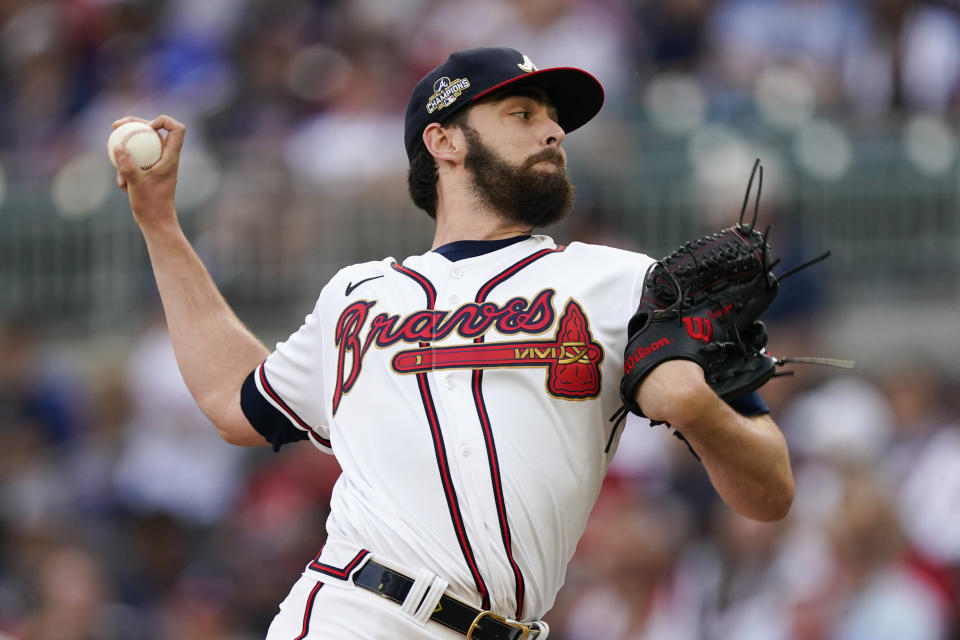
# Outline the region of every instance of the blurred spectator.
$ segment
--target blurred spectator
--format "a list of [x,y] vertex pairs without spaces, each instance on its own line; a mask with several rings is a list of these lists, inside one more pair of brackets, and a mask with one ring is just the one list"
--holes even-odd
[[543,66],[573,66],[590,70],[603,85],[605,96],[605,115],[612,115],[622,110],[625,93],[635,87],[627,82],[635,72],[627,44],[636,34],[636,27],[631,14],[618,4],[593,0],[510,0],[508,4],[512,11],[491,42],[515,47],[530,57],[536,64]]
[[921,0],[876,0],[862,3],[868,14],[861,28],[855,31],[846,45],[842,69],[844,88],[848,103],[860,117],[878,118],[890,111],[903,112],[907,109],[941,113],[960,104],[960,13],[955,3],[939,3]]
[[801,74],[790,76],[797,82],[803,75],[815,92],[818,104],[829,107],[851,107],[860,118],[871,119],[908,108],[941,113],[957,104],[960,87],[960,14],[955,6],[922,0],[778,0],[771,2],[752,0],[722,0],[712,19],[709,38],[715,57],[711,67],[723,82],[748,94],[765,71],[778,66],[796,69]]
[[882,376],[882,384],[896,417],[896,436],[886,455],[883,480],[889,488],[905,534],[915,550],[914,563],[932,583],[941,585],[947,598],[953,625],[960,621],[960,492],[960,469],[956,463],[960,456],[960,426],[951,401],[954,389],[945,371],[929,362],[901,363]]
[[939,562],[960,570],[960,484],[960,470],[956,463],[960,458],[960,429],[955,422],[931,435],[929,442],[920,453],[911,474],[906,478],[898,493],[901,509],[906,528],[912,539],[925,553]]
[[69,448],[88,428],[89,399],[74,366],[56,352],[45,347],[37,319],[22,317],[0,320],[0,353],[5,354],[0,360],[0,419],[12,425],[18,423],[29,425],[43,444],[59,449]]
[[[395,69],[385,53],[369,48],[350,57],[332,51],[328,55],[346,77],[327,97],[325,110],[312,118],[304,118],[301,125],[293,127],[286,146],[286,161],[293,174],[336,193],[346,190],[352,195],[377,187],[377,183],[393,177],[405,178],[407,166],[406,155],[401,145],[382,144],[384,140],[401,140],[403,135],[403,111],[396,106],[396,95],[405,91],[393,81]],[[390,186],[396,187],[396,179]],[[400,196],[405,195],[401,187]]]
[[718,0],[640,0],[632,4],[637,4],[637,22],[641,35],[634,44],[637,49],[634,55],[640,61],[646,61],[655,72],[672,71],[697,72],[704,61],[707,26]]
[[73,107],[70,80],[73,64],[68,45],[63,38],[63,14],[56,2],[14,3],[14,8],[0,24],[0,69],[5,80],[0,85],[6,98],[0,97],[0,147],[17,151],[21,160],[16,166],[17,176],[23,179],[47,178],[66,156],[60,138],[65,122]]
[[659,502],[644,500],[614,480],[605,484],[604,492],[594,510],[570,571],[578,573],[575,592],[570,596],[568,587],[561,598],[570,598],[556,607],[549,622],[558,626],[558,635],[569,640],[690,640],[697,637],[698,620],[691,613],[690,584],[686,584],[677,569],[677,556],[686,540],[688,522],[682,504],[669,501]]
[[113,602],[109,586],[94,556],[80,548],[65,546],[48,549],[33,568],[36,573],[36,598],[31,613],[24,622],[19,632],[25,640],[118,640],[133,637],[143,637],[143,621],[138,619],[132,610]]
[[[77,373],[62,358],[49,356],[42,348],[34,333],[35,328],[15,320],[0,325],[0,345],[5,355],[0,361],[0,449],[0,572],[8,570],[15,579],[25,576],[19,570],[22,565],[15,561],[20,536],[30,532],[56,531],[72,522],[79,512],[68,470],[72,454],[79,449],[88,433],[88,400]],[[4,618],[3,605],[0,601],[0,625]],[[9,604],[15,609],[18,605],[15,598]],[[0,573],[0,585],[5,581]]]
[[688,579],[699,591],[699,633],[689,636],[715,640],[738,638],[745,640],[776,640],[789,638],[787,625],[792,571],[810,571],[812,566],[798,567],[785,553],[788,522],[758,522],[742,517],[719,503],[712,511],[709,541],[701,547],[693,547],[687,558]]
[[[232,168],[219,194],[214,198],[205,217],[205,227],[197,242],[198,251],[204,260],[212,265],[211,273],[224,293],[239,310],[263,301],[263,294],[280,299],[304,286],[305,274],[295,267],[315,250],[316,227],[325,216],[326,208],[321,209],[306,197],[307,189],[293,180],[278,166],[265,166],[251,161],[244,153]],[[251,278],[266,277],[270,281],[269,293],[250,287]]]
[[846,375],[832,377],[813,389],[798,396],[785,412],[780,422],[795,457],[804,460],[845,463],[851,460],[865,464],[879,463],[891,439],[893,430],[893,416],[886,399],[872,383],[858,376]]
[[674,455],[688,455],[684,447],[666,432],[665,428],[652,427],[647,419],[630,414],[622,426],[616,453],[610,465],[608,474],[654,495],[670,490],[670,483],[675,466]]
[[223,538],[216,541],[229,572],[235,583],[243,584],[244,588],[234,595],[234,608],[244,611],[249,624],[264,634],[277,611],[277,594],[289,590],[291,577],[303,569],[304,559],[318,554],[325,541],[322,534],[329,511],[330,494],[340,471],[334,458],[318,453],[314,447],[286,447],[281,452],[267,457],[252,471],[223,527]]
[[198,564],[186,568],[164,597],[166,602],[162,623],[164,638],[183,640],[238,640],[247,636],[243,633],[244,619],[236,615],[231,606],[233,602],[231,595],[239,588],[245,588],[230,581],[220,568]]
[[946,374],[932,361],[893,361],[887,370],[878,373],[879,385],[886,398],[892,413],[894,434],[886,453],[886,475],[892,487],[901,487],[914,472],[923,453],[941,430],[952,427],[955,419],[951,412],[948,400],[950,390]]
[[155,322],[143,335],[131,354],[127,376],[132,406],[125,447],[117,462],[115,482],[118,502],[134,513],[165,513],[189,525],[208,527],[217,522],[231,504],[241,474],[245,448],[226,446],[213,426],[201,412],[187,389],[178,368],[169,335],[161,322]]
[[[410,87],[421,76],[445,60],[449,53],[456,50],[480,46],[496,46],[506,42],[500,40],[500,31],[513,16],[509,0],[490,0],[481,4],[470,0],[434,0],[417,19],[410,35],[410,61],[414,70]],[[517,42],[510,45],[523,51],[527,43]]]
[[914,640],[948,640],[950,634],[951,612],[946,594],[917,570],[891,501],[871,472],[857,466],[848,466],[843,471],[843,493],[833,512],[827,532],[832,547],[834,568],[832,574],[811,597],[798,603],[794,624],[794,635],[799,640],[830,638],[840,640],[899,640],[903,638]]
[[709,58],[706,63],[718,81],[715,88],[739,92],[741,100],[749,101],[755,84],[765,70],[775,66],[796,69],[812,86],[821,104],[834,104],[840,93],[840,78],[844,49],[853,32],[864,19],[860,9],[853,0],[720,0],[708,26]]

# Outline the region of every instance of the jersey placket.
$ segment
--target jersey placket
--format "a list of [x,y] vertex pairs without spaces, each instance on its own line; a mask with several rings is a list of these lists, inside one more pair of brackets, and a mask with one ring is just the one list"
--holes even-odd
[[[484,539],[472,524],[477,521],[475,492],[471,492],[465,480],[469,475],[462,472],[461,463],[457,456],[455,443],[459,441],[458,422],[454,421],[445,405],[442,381],[435,370],[416,374],[418,385],[434,447],[441,481],[448,505],[452,525],[465,562],[481,598],[481,608],[490,609],[490,597],[485,575],[479,569],[488,566],[486,551],[477,547]],[[421,273],[407,267],[394,263],[392,268],[414,280],[420,285],[426,296],[426,310],[437,310],[439,295],[457,295],[446,291],[438,292],[432,280]],[[447,281],[445,275],[441,273],[437,280]],[[432,343],[421,343],[421,347],[429,347]]]
[[[493,433],[493,428],[486,406],[486,400],[483,393],[484,369],[477,369],[472,374],[472,393],[479,423],[483,433],[489,466],[492,492],[494,498],[502,550],[505,555],[514,579],[515,609],[514,618],[522,619],[526,586],[523,573],[514,557],[513,533],[510,524],[503,490],[500,465]],[[544,257],[563,250],[563,246],[550,249],[541,249],[518,260],[489,279],[478,288],[475,299],[479,305],[487,302],[494,289],[530,265]],[[479,344],[483,343],[485,338],[482,334],[473,341]]]
[[[475,396],[476,377],[480,370],[454,368],[432,370],[429,375],[441,415],[451,460],[450,466],[461,495],[461,505],[469,535],[478,562],[484,569],[483,574],[495,608],[510,606],[505,598],[514,592],[514,572],[507,561],[501,541],[497,496],[491,489],[492,462],[490,456],[490,447],[484,436],[484,430],[479,419]],[[474,302],[474,292],[483,283],[456,262],[438,274],[438,305],[442,303],[445,309],[453,310],[466,303]],[[443,346],[472,344],[476,341],[453,333],[442,341]]]

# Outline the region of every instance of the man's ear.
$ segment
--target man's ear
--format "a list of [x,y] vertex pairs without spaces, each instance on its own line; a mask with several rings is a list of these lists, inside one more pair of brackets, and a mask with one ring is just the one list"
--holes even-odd
[[455,164],[462,162],[466,151],[466,142],[461,129],[457,127],[445,127],[438,123],[431,123],[425,129],[423,135],[423,141],[427,150],[435,159],[439,163],[444,161]]

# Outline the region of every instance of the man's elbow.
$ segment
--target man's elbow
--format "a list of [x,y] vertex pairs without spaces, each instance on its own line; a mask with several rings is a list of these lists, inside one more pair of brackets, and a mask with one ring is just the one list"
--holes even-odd
[[255,430],[247,423],[240,424],[227,422],[213,422],[216,429],[222,440],[231,445],[244,446],[264,446],[269,444],[264,437]]
[[208,418],[212,423],[222,440],[229,444],[240,446],[263,446],[269,444],[266,440],[251,424],[239,408],[239,402],[232,405],[228,405],[221,411],[208,413]]
[[762,499],[755,501],[749,514],[743,514],[756,520],[769,522],[782,520],[788,515],[795,496],[795,487],[792,476],[788,475],[787,477],[774,482],[767,486]]
[[268,444],[264,438],[253,427],[242,411],[239,399],[239,390],[225,396],[214,394],[204,397],[195,397],[198,406],[215,428],[221,439],[230,444],[241,446],[260,446]]
[[237,445],[241,444],[240,441],[241,438],[236,429],[221,422],[216,422],[214,425],[217,432],[223,441],[229,444]]

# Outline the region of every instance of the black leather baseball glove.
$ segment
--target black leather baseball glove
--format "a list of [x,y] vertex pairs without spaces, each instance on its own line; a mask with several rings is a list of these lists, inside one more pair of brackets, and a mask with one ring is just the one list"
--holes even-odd
[[628,326],[628,342],[625,352],[624,376],[621,383],[621,399],[628,410],[642,416],[642,411],[635,401],[636,390],[653,368],[669,359],[689,359],[700,365],[711,388],[725,400],[732,400],[758,388],[768,381],[776,372],[777,360],[765,352],[767,334],[759,316],[775,300],[780,284],[771,269],[773,261],[767,237],[755,228],[756,218],[749,225],[743,221],[743,213],[759,163],[755,164],[738,224],[686,243],[651,267],[645,278],[642,299]]
[[630,411],[643,415],[634,398],[637,388],[653,368],[666,360],[686,358],[703,367],[708,384],[724,399],[731,400],[759,388],[775,374],[776,360],[764,352],[768,336],[758,316],[774,301],[780,284],[770,269],[770,249],[763,235],[747,225],[738,224],[711,235],[686,243],[670,255],[654,264],[646,275],[642,300],[628,326],[628,342],[625,352],[624,376],[621,383],[621,398]]
[[[847,368],[856,365],[852,361],[818,357],[778,358],[766,353],[767,333],[759,317],[774,300],[785,278],[829,256],[830,251],[776,276],[772,270],[776,263],[767,240],[768,232],[760,233],[756,228],[763,171],[758,159],[752,170],[738,224],[684,244],[671,254],[653,264],[645,276],[641,302],[628,324],[628,335],[620,393],[623,406],[609,418],[614,425],[605,448],[608,452],[628,411],[645,417],[635,398],[638,387],[656,366],[670,359],[688,359],[702,366],[708,384],[723,399],[730,401],[759,388],[776,375],[790,375],[776,370],[785,363],[808,363]],[[744,223],[744,216],[755,175],[760,176],[752,222]]]

